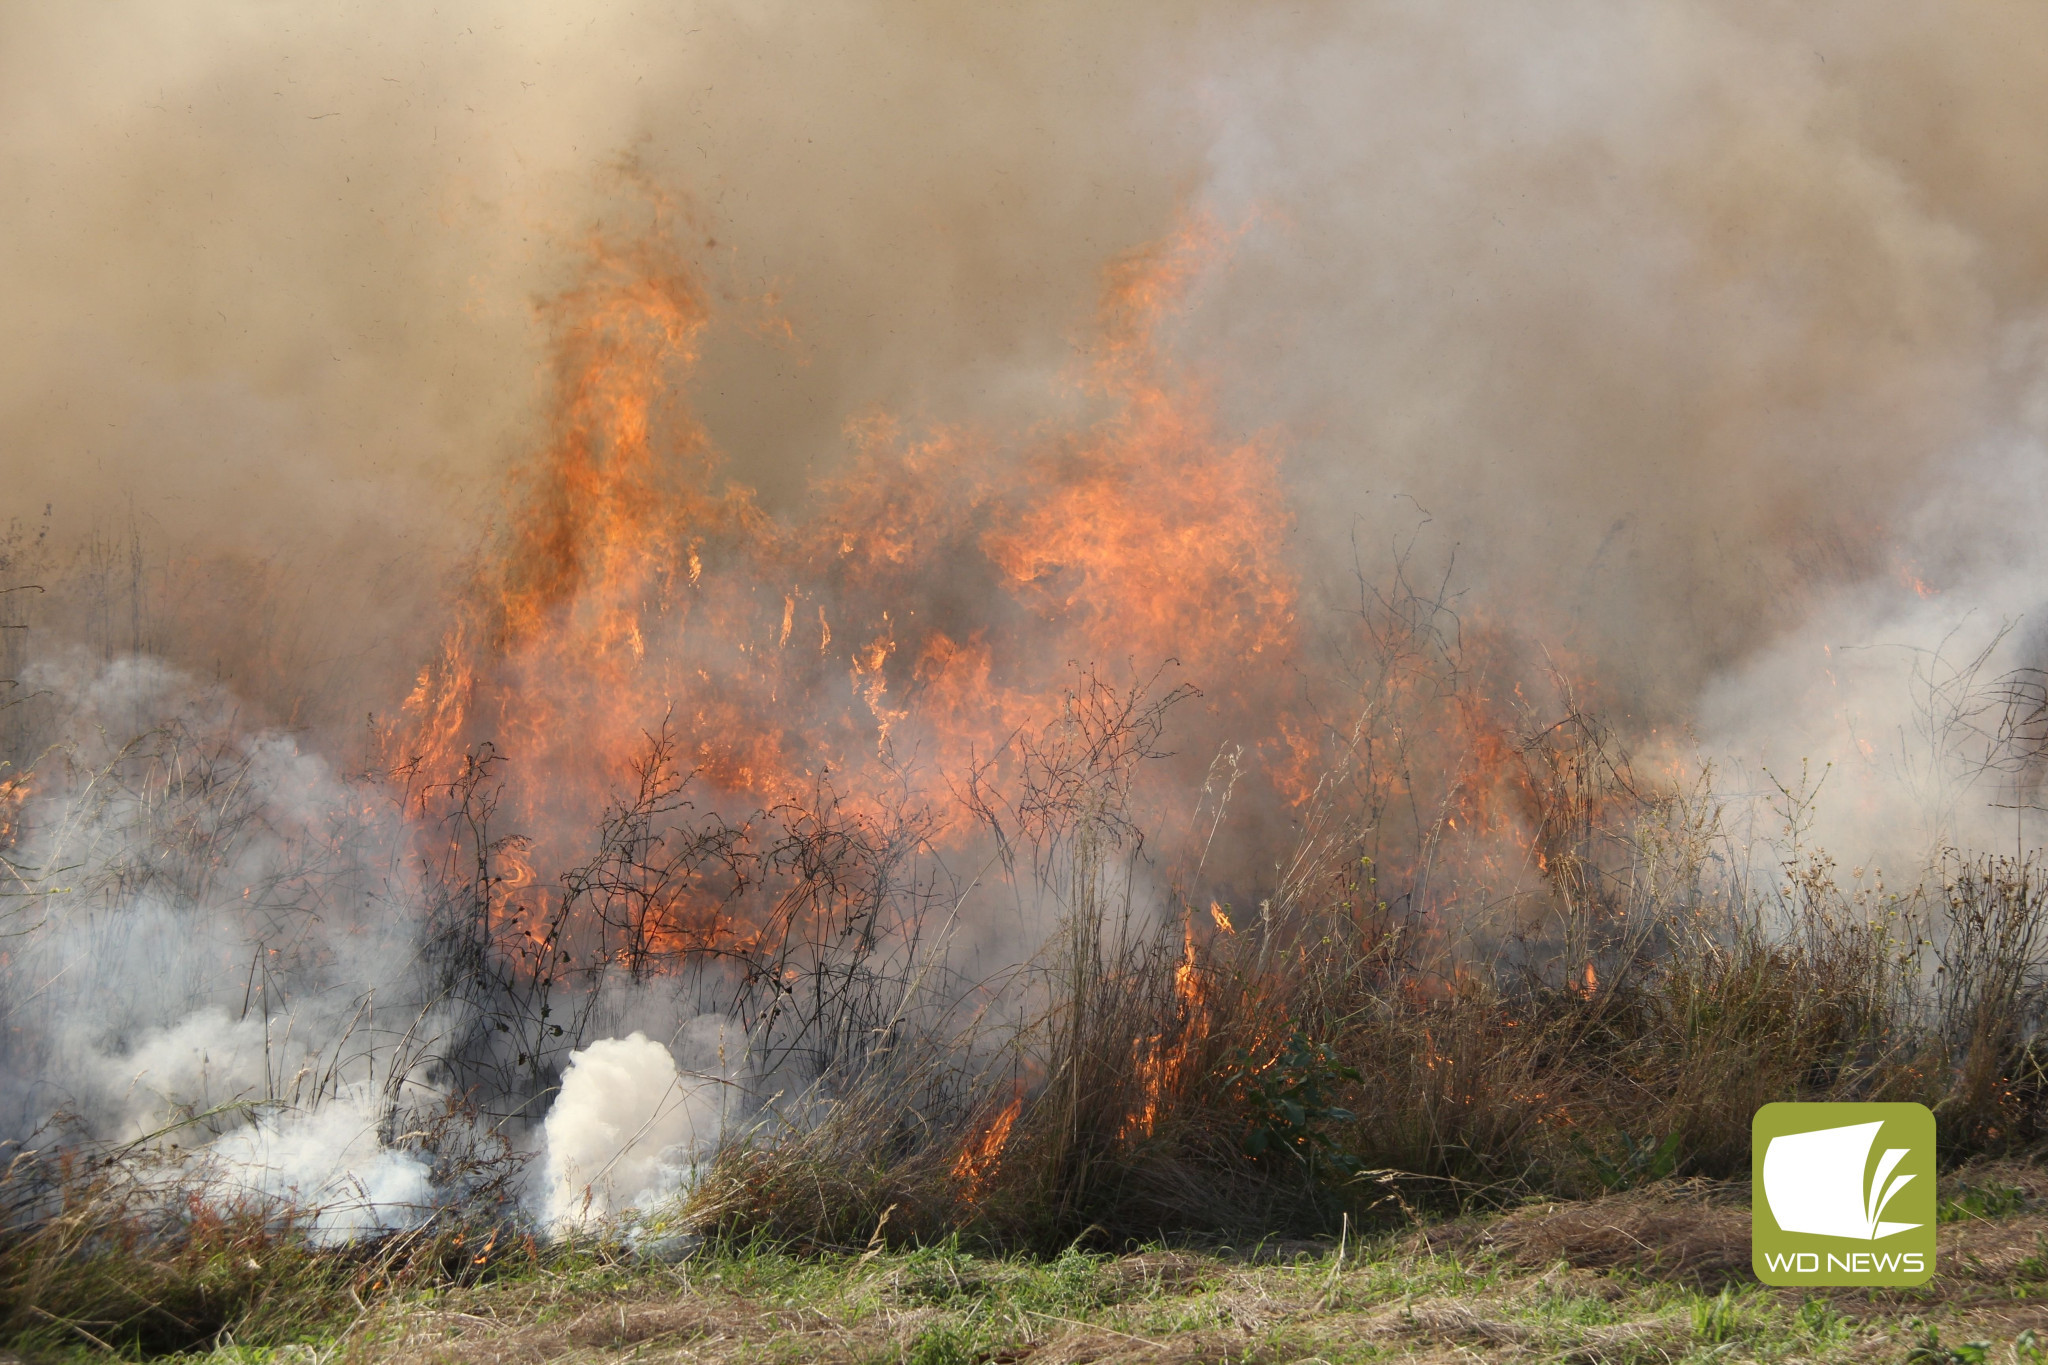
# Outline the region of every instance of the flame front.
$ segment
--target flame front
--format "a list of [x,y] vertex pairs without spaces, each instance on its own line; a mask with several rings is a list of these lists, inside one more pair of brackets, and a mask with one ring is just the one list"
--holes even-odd
[[[1141,1041],[1134,1047],[1134,1070],[1140,1084],[1141,1101],[1124,1127],[1124,1137],[1152,1136],[1174,1088],[1186,1081],[1191,1055],[1209,1031],[1208,1001],[1200,967],[1197,943],[1191,917],[1183,932],[1183,953],[1172,975],[1179,1032],[1171,1038],[1161,1034]],[[1226,923],[1217,907],[1211,908],[1219,923]]]
[[518,481],[505,533],[474,574],[455,623],[409,697],[397,747],[428,782],[447,782],[482,741],[509,757],[506,815],[533,842],[527,858],[543,875],[500,888],[526,915],[655,731],[668,726],[699,790],[743,808],[766,808],[826,781],[856,810],[899,798],[906,784],[930,809],[939,841],[965,833],[961,777],[980,764],[1001,772],[1012,736],[1052,717],[1077,664],[1148,673],[1172,659],[1235,719],[1265,701],[1254,666],[1281,665],[1293,652],[1297,581],[1283,554],[1290,521],[1272,441],[1226,439],[1202,385],[1174,371],[1156,340],[1219,245],[1213,228],[1199,224],[1112,267],[1094,339],[1074,382],[1099,416],[1076,430],[1036,429],[1013,439],[949,428],[909,440],[885,419],[857,424],[850,468],[812,489],[807,515],[772,518],[727,473],[680,396],[710,314],[693,276],[657,243],[596,245],[588,280],[554,303],[556,391],[552,439]]
[[[536,962],[574,937],[557,883],[653,742],[666,746],[699,808],[742,822],[829,790],[836,809],[874,822],[915,806],[922,842],[944,858],[985,835],[972,794],[1016,777],[1020,737],[1056,720],[1080,669],[1143,681],[1171,668],[1202,697],[1176,735],[1182,757],[1139,795],[1152,829],[1187,811],[1207,755],[1229,746],[1267,811],[1304,812],[1333,756],[1352,762],[1357,742],[1305,697],[1316,678],[1299,629],[1300,593],[1278,440],[1228,434],[1205,382],[1176,363],[1161,339],[1227,243],[1216,226],[1201,222],[1113,264],[1067,397],[1088,419],[1005,435],[952,426],[910,435],[885,416],[853,423],[851,458],[792,515],[770,515],[730,473],[682,397],[711,313],[703,289],[658,233],[639,243],[596,242],[585,282],[552,303],[554,391],[549,440],[519,473],[501,534],[479,561],[435,658],[421,671],[390,744],[425,789],[455,782],[485,744],[504,757],[502,817],[521,837],[498,844],[487,912]],[[1456,695],[1402,663],[1346,702],[1391,717],[1406,755],[1361,770],[1366,800],[1415,809],[1438,902],[1457,895],[1456,868],[1510,862],[1506,877],[1552,876],[1559,834],[1531,822],[1536,781],[1516,750],[1517,699],[1466,662]],[[763,910],[682,883],[636,912],[632,962],[743,948],[767,932]],[[1185,1033],[1131,1044],[1144,1098],[1126,1131],[1148,1134],[1206,1024],[1193,927],[1175,978]],[[1220,870],[1206,843],[1194,859],[1211,879],[1257,875],[1251,858]],[[1468,621],[1461,634],[1482,665],[1497,633]],[[1014,1112],[990,1125],[974,1151],[998,1152]],[[984,1157],[966,1154],[963,1179],[982,1179]],[[1443,775],[1440,791],[1417,792],[1415,774]],[[1220,934],[1234,928],[1220,904],[1210,912]],[[1428,727],[1398,722],[1431,707]],[[1371,905],[1371,884],[1344,893]]]

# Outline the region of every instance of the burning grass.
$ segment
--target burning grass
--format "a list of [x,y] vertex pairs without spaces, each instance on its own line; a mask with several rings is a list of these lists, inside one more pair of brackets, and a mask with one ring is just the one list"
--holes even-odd
[[[847,810],[828,789],[744,819],[696,804],[667,732],[654,732],[585,862],[555,879],[546,922],[507,906],[503,886],[533,884],[519,836],[498,834],[489,751],[451,782],[343,785],[354,824],[280,824],[256,757],[211,743],[195,719],[98,758],[75,750],[34,773],[76,791],[68,844],[15,844],[14,889],[34,915],[61,916],[81,896],[114,913],[144,887],[158,899],[290,925],[303,895],[409,868],[425,927],[384,1008],[364,1005],[302,1060],[262,1028],[264,1095],[178,1113],[122,1146],[58,1129],[14,1150],[0,1279],[7,1331],[28,1347],[152,1352],[330,1337],[355,1352],[574,1354],[669,1340],[797,1341],[950,1360],[1025,1349],[1195,1351],[1241,1336],[1314,1353],[1328,1328],[1374,1340],[1455,1339],[1513,1351],[1674,1349],[1713,1333],[1806,1331],[1740,1286],[1740,1212],[1701,1185],[1747,1172],[1749,1114],[1777,1098],[1917,1098],[1936,1108],[1947,1159],[2032,1148],[2046,1123],[2033,1034],[2043,997],[2039,926],[2048,880],[2033,859],[1952,854],[1911,892],[1848,881],[1795,838],[1809,792],[1785,792],[1786,854],[1768,876],[1743,879],[1705,788],[1645,782],[1616,738],[1580,710],[1512,734],[1504,772],[1440,772],[1433,813],[1390,778],[1418,706],[1463,707],[1454,687],[1373,691],[1296,819],[1297,839],[1253,907],[1202,895],[1202,860],[1155,860],[1144,823],[1145,779],[1185,693],[1082,676],[1049,723],[1014,738],[1012,780],[967,789],[987,853],[977,878],[946,873],[919,808]],[[685,996],[734,1022],[734,1064],[703,1082],[732,1099],[692,1178],[660,1209],[582,1230],[542,1227],[530,1199],[531,1117],[554,1099],[563,1058],[599,1034],[609,991]],[[256,1128],[363,1102],[352,1067],[382,1078],[373,1149],[429,1174],[425,1203],[360,1225],[332,1215],[352,1197],[243,1180],[229,1196],[193,1162]],[[1157,1239],[1211,1249],[1274,1237],[1387,1236],[1433,1227],[1372,1257],[1464,1257],[1457,1291],[1405,1288],[1402,1313],[1331,1265],[1313,1313],[1255,1273],[1210,1260],[1108,1260]],[[869,1286],[818,1324],[759,1295],[660,1310],[646,1299],[650,1248],[709,1246],[682,1276]],[[982,878],[1031,893],[1053,927],[1023,964],[980,978],[965,971],[951,936]],[[1492,842],[1523,852],[1536,874],[1428,890],[1453,825],[1486,819],[1478,794],[1520,803]],[[1098,1281],[1170,1263],[1280,1305],[1228,1311],[1182,1299],[1135,1316]],[[1557,1260],[1591,1273],[1651,1272],[1694,1293],[1605,1286],[1563,1328],[1529,1304]],[[934,1265],[996,1307],[903,1307],[871,1282]],[[1410,676],[1440,607],[1387,597],[1375,623]],[[247,1019],[318,979],[306,957],[274,972],[261,951],[237,983]],[[504,1342],[448,1316],[524,1294]],[[1957,1200],[1961,1223],[1995,1223],[2027,1199],[1979,1192]],[[1018,1299],[1039,1276],[1086,1278],[1098,1300]],[[1218,829],[1233,790],[1227,760],[1213,767],[1201,808]],[[1958,1245],[2012,1282],[2032,1273],[2025,1255]],[[410,823],[365,822],[377,799],[410,813]],[[673,906],[699,905],[697,937],[681,937]]]
[[[403,772],[383,800],[434,817],[396,841],[360,819],[382,784],[348,788],[357,823],[318,838],[304,822],[252,861],[251,831],[278,831],[251,758],[189,727],[50,769],[89,802],[70,827],[123,856],[12,861],[23,903],[48,917],[81,892],[117,908],[141,887],[203,907],[226,869],[267,877],[228,901],[281,921],[327,868],[411,867],[428,913],[396,1012],[353,1011],[399,1037],[350,1051],[354,1021],[284,1079],[266,1031],[263,1099],[186,1112],[121,1148],[59,1131],[16,1151],[0,1277],[8,1332],[36,1350],[70,1344],[137,1354],[318,1336],[464,1355],[447,1294],[541,1294],[616,1282],[618,1327],[588,1303],[517,1349],[552,1353],[694,1337],[805,1337],[795,1309],[636,1307],[643,1248],[702,1240],[801,1279],[829,1265],[850,1284],[976,1253],[974,1276],[1038,1276],[1016,1253],[1087,1265],[1166,1235],[1187,1247],[1363,1234],[1511,1207],[1504,1220],[1444,1225],[1401,1255],[1454,1252],[1491,1266],[1458,1302],[1343,1322],[1369,1338],[1417,1332],[1528,1351],[1566,1337],[1487,1295],[1560,1259],[1596,1273],[1627,1265],[1714,1290],[1688,1309],[1579,1323],[1605,1349],[1778,1318],[1736,1294],[1739,1210],[1669,1184],[1739,1178],[1748,1168],[1748,1115],[1776,1098],[1917,1098],[1936,1108],[1947,1157],[2031,1148],[2045,1123],[2032,1025],[2042,1004],[2038,930],[2048,883],[2032,859],[1954,855],[1910,893],[1840,881],[1825,858],[1795,846],[1766,879],[1725,876],[1731,848],[1703,791],[1641,781],[1617,739],[1580,711],[1516,733],[1487,799],[1513,793],[1534,879],[1507,879],[1493,901],[1429,898],[1431,849],[1479,818],[1477,779],[1448,775],[1430,817],[1392,820],[1394,719],[1369,702],[1297,820],[1297,843],[1253,908],[1194,895],[1200,868],[1152,862],[1139,798],[1182,694],[1082,677],[1052,722],[1015,739],[1015,781],[970,788],[990,876],[1052,908],[1053,929],[1024,964],[981,979],[965,973],[949,938],[978,882],[940,876],[917,809],[849,812],[827,791],[744,820],[697,805],[665,731],[649,736],[632,785],[600,824],[593,856],[556,880],[548,922],[509,910],[500,888],[531,877],[518,836],[498,834],[488,751],[436,789]],[[693,1179],[659,1213],[578,1233],[536,1223],[520,1136],[619,988],[693,995],[736,1023],[730,1106]],[[384,1078],[376,1147],[433,1172],[429,1204],[345,1237],[316,1197],[245,1181],[231,1198],[189,1164],[255,1123],[359,1100],[345,1080],[357,1064]],[[988,1353],[997,1334],[1078,1333],[1153,1349],[1160,1333],[1207,1342],[1187,1303],[1140,1321],[1104,1300],[977,1318],[849,1305],[843,1329],[867,1348]],[[240,995],[288,994],[316,977],[271,972],[260,952]],[[651,918],[685,893],[706,907],[695,939]],[[1437,613],[1409,600],[1378,622],[1393,634]],[[1204,794],[1215,826],[1232,790],[1222,764]],[[1298,1305],[1272,1309],[1252,1335],[1305,1321]],[[1787,792],[1783,816],[1795,834],[1806,793]],[[1594,1201],[1534,1210],[1530,1198]]]
[[[1534,1287],[1538,1263],[1655,1242],[1693,1282],[1727,1274],[1725,1207],[1668,1201],[1671,1180],[1725,1181],[1747,1170],[1749,1115],[1772,1099],[1917,1099],[1935,1107],[1949,1158],[2030,1149],[2048,1130],[2039,1048],[2048,874],[2034,857],[1949,852],[1899,886],[1839,870],[1807,841],[1816,789],[1780,786],[1777,842],[1734,839],[1711,777],[1608,727],[1585,683],[1439,586],[1419,589],[1403,553],[1310,641],[1272,446],[1223,434],[1199,378],[1175,372],[1161,341],[1218,235],[1199,226],[1115,267],[1082,369],[1088,420],[1014,443],[867,431],[859,478],[821,486],[805,517],[776,523],[729,481],[679,399],[707,306],[670,252],[600,244],[587,284],[558,300],[556,420],[398,722],[373,727],[367,773],[348,777],[280,735],[246,733],[227,697],[147,660],[18,662],[36,687],[9,701],[0,804],[11,1000],[5,1075],[62,1082],[63,1102],[18,1086],[0,1253],[0,1311],[24,1343],[138,1352],[300,1340],[314,1321],[352,1352],[575,1354],[668,1340],[780,1341],[937,1361],[1051,1348],[1077,1355],[1318,1340],[1305,1303],[1371,1341],[1420,1331],[1512,1350],[1647,1354],[1780,1321],[1744,1298],[1630,1300]],[[1495,1223],[1449,1282],[1417,1268],[1433,1244],[1375,1243],[1408,1308],[1361,1268],[1319,1267],[1320,1290],[1209,1261],[1104,1259],[1165,1239],[1189,1247],[1388,1232],[1536,1198],[1597,1202]],[[570,1125],[567,1068],[630,1029],[668,1037],[654,1097],[624,1081]],[[749,1289],[657,1310],[633,1256],[698,1237],[715,1250],[677,1277],[738,1276]],[[2013,711],[2001,743],[2038,748],[2029,684],[2008,680],[1942,704]],[[839,1306],[814,1326],[775,1287],[803,1284]],[[623,1150],[660,1121],[665,1138],[620,1189]],[[1237,1286],[1206,1306],[1190,1300],[1193,1264]],[[1153,1266],[1161,1317],[1120,1307]],[[521,1302],[506,1338],[481,1309]],[[1565,1297],[1570,1329],[1526,1306]]]

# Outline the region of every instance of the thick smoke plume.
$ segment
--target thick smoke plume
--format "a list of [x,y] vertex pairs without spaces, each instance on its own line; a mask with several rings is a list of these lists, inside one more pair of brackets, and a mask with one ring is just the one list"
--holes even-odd
[[[359,6],[318,14],[128,4],[0,19],[0,145],[12,197],[0,253],[0,512],[15,520],[0,554],[0,806],[23,919],[6,962],[5,1137],[66,1125],[165,1154],[260,1195],[323,1204],[332,1236],[403,1221],[448,1191],[453,1149],[479,1174],[530,1156],[521,1199],[557,1224],[645,1205],[699,1156],[762,1048],[821,1067],[827,1046],[759,992],[824,966],[824,923],[865,915],[872,944],[909,943],[932,909],[967,950],[1016,960],[1051,912],[1020,893],[999,914],[970,894],[1061,812],[1109,802],[1068,780],[1104,736],[1178,752],[1159,790],[1115,790],[1211,836],[1162,844],[1160,880],[1253,898],[1319,793],[1362,583],[1437,584],[1427,630],[1471,642],[1469,746],[1541,711],[1560,682],[1675,775],[1708,769],[1732,809],[1906,877],[1944,845],[2006,846],[2038,837],[2043,479],[2047,17],[2019,3],[1932,18],[1907,5],[1422,5],[1015,7],[970,18],[924,7]],[[647,981],[736,932],[746,951],[669,999]],[[817,903],[797,895],[823,847],[862,870]],[[860,1017],[887,1034],[912,996],[895,977]],[[506,1005],[514,988],[574,1004],[576,1025]]]
[[[692,1168],[718,1136],[722,1108],[718,1077],[681,1076],[670,1048],[637,1032],[622,1039],[600,1039],[571,1058],[544,1126],[547,1155],[545,1178],[546,1216],[555,1225],[575,1225],[655,1202],[688,1182]],[[707,1020],[695,1032],[717,1036],[717,1020]]]
[[1180,6],[1086,14],[1049,5],[957,24],[882,5],[778,13],[701,7],[684,19],[601,7],[564,24],[542,7],[418,13],[370,8],[284,21],[116,7],[8,21],[9,224],[8,482],[20,514],[54,501],[71,527],[129,505],[184,555],[337,554],[321,595],[362,594],[318,633],[298,621],[303,581],[275,585],[299,691],[403,627],[371,603],[434,576],[467,549],[504,461],[529,443],[542,388],[532,302],[561,286],[591,220],[629,212],[604,173],[625,158],[692,204],[729,311],[695,386],[711,432],[771,501],[789,498],[853,412],[1028,413],[1110,255],[1163,233],[1186,204],[1257,224],[1188,342],[1229,360],[1234,408],[1252,430],[1282,425],[1338,539],[1372,496],[1412,495],[1492,582],[1537,580],[1535,596],[1643,678],[1677,710],[1700,678],[1798,619],[1813,579],[1892,575],[1892,537],[1961,453],[2023,420],[2030,321],[2041,289],[2027,8],[1986,6],[1969,25],[1925,26],[1910,10],[1671,4],[1617,18],[1590,6],[1515,17],[1454,6],[1307,7],[1283,19]]

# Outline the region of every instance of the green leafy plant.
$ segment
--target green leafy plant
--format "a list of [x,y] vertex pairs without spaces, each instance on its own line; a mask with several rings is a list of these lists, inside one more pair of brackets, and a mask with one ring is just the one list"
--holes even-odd
[[1924,1340],[1907,1354],[1907,1365],[1986,1365],[1992,1348],[1991,1342],[1980,1340],[1969,1341],[1952,1346],[1942,1346],[1937,1326],[1929,1324],[1924,1327]]
[[951,1324],[929,1326],[919,1333],[906,1348],[902,1357],[905,1365],[972,1365],[979,1357],[971,1333],[962,1326]]
[[1341,1061],[1328,1045],[1295,1030],[1276,1056],[1261,1065],[1240,1048],[1225,1083],[1236,1092],[1247,1113],[1243,1152],[1256,1161],[1294,1159],[1315,1175],[1333,1171],[1355,1176],[1362,1164],[1329,1131],[1330,1126],[1356,1121],[1354,1112],[1335,1103],[1337,1087],[1344,1082],[1359,1082],[1360,1072]]
[[1937,1221],[1945,1224],[1959,1221],[2002,1217],[2022,1210],[2026,1202],[2024,1191],[2012,1186],[1992,1182],[1981,1186],[1963,1185],[1953,1198],[1942,1200],[1937,1210]]

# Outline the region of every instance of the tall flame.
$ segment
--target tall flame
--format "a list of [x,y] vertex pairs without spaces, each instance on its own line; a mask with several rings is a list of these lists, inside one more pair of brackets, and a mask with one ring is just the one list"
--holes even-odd
[[[711,312],[703,290],[664,237],[593,244],[587,278],[552,304],[554,393],[549,439],[519,475],[500,536],[480,559],[437,654],[420,673],[392,744],[428,783],[451,783],[483,742],[509,758],[502,810],[521,838],[502,845],[491,910],[543,951],[557,942],[549,889],[657,733],[691,777],[693,798],[745,816],[829,786],[842,809],[878,816],[916,802],[924,837],[943,853],[977,836],[971,790],[1018,768],[1017,738],[1054,718],[1078,665],[1148,677],[1172,663],[1203,695],[1186,763],[1235,744],[1275,810],[1305,812],[1333,755],[1356,761],[1362,741],[1300,699],[1308,667],[1278,442],[1227,433],[1205,382],[1176,364],[1162,337],[1227,243],[1216,225],[1200,221],[1113,264],[1072,384],[1087,419],[1007,436],[955,426],[909,435],[887,417],[853,423],[851,457],[792,515],[770,515],[731,474],[683,398]],[[1518,701],[1487,656],[1507,634],[1467,621],[1458,690],[1404,658],[1354,688],[1349,704],[1386,718],[1403,753],[1354,770],[1370,801],[1412,809],[1440,899],[1461,866],[1520,861],[1506,876],[1552,876],[1561,833],[1541,827],[1536,779],[1517,755]],[[1148,1133],[1206,1024],[1193,927],[1176,977],[1186,1036],[1132,1042],[1145,1098],[1129,1129]],[[746,940],[744,910],[666,906],[644,932],[683,950]],[[1417,774],[1450,774],[1431,794],[1416,789]],[[1342,893],[1370,905],[1372,884]]]
[[701,288],[660,241],[595,246],[589,279],[556,302],[554,434],[518,483],[505,533],[477,569],[455,624],[409,696],[400,747],[432,781],[453,775],[468,747],[487,739],[510,758],[510,814],[549,867],[625,776],[648,734],[667,722],[699,787],[767,805],[830,777],[844,800],[873,802],[908,780],[933,807],[940,834],[965,822],[956,780],[972,766],[1000,760],[1010,735],[1049,716],[1075,663],[1152,670],[1173,658],[1233,712],[1255,704],[1249,665],[1283,662],[1293,650],[1297,581],[1283,554],[1289,520],[1273,442],[1226,438],[1204,387],[1169,364],[1158,337],[1218,249],[1220,233],[1200,223],[1113,266],[1078,385],[1099,416],[1075,430],[1036,430],[1010,440],[956,428],[907,439],[887,420],[858,424],[851,468],[813,488],[806,515],[772,518],[727,473],[681,396],[709,315]]

